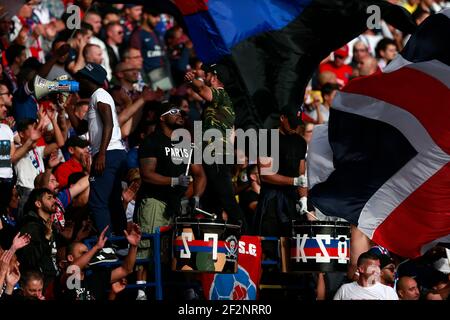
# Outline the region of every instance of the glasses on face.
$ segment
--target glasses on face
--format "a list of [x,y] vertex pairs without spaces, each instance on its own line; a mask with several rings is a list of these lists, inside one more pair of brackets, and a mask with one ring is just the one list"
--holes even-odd
[[4,95],[8,95],[8,96],[12,94],[10,92],[6,92],[4,93],[0,93],[0,96]]
[[117,33],[118,35],[122,35],[123,33],[123,31],[118,31]]
[[142,56],[130,56],[129,59],[142,59]]
[[161,117],[166,115],[169,114],[174,116],[175,115],[181,114],[181,110],[179,109],[172,109],[162,114]]

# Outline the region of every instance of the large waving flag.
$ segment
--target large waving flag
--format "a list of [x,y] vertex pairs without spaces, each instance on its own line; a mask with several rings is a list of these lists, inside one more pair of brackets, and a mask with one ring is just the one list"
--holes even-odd
[[335,99],[328,126],[320,126],[315,129],[309,153],[308,170],[310,182],[310,198],[315,206],[325,214],[341,217],[358,226],[361,231],[378,244],[401,256],[415,258],[438,242],[450,242],[450,43],[450,9],[427,18],[412,37],[402,53],[382,73],[351,81]]
[[374,7],[380,9],[382,18],[400,30],[409,33],[415,31],[415,24],[406,10],[383,0],[111,0],[107,2],[136,3],[157,7],[173,15],[183,17],[198,56],[205,63],[222,65],[226,80],[224,84],[233,102],[236,112],[236,126],[240,128],[261,127],[264,123],[267,128],[278,123],[279,110],[287,105],[297,108],[302,104],[305,87],[319,64],[329,53],[345,44],[366,30],[368,20]]
[[274,123],[278,124],[279,110],[287,105],[297,108],[302,104],[305,86],[320,62],[332,51],[340,47],[366,30],[369,16],[368,7],[375,4],[380,10],[384,19],[398,28],[408,33],[414,31],[415,25],[404,9],[381,0],[202,0],[175,0],[175,4],[180,8],[200,59],[206,63],[221,63],[227,67],[230,80],[225,85],[233,100],[237,114],[237,126],[243,128],[264,122],[269,126]]

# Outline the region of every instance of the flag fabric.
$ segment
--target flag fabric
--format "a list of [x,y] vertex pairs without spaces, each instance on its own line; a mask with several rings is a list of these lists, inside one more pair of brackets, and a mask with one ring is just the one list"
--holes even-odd
[[366,9],[373,4],[381,9],[382,17],[397,28],[408,33],[414,30],[415,26],[407,12],[402,8],[381,0],[228,0],[174,0],[183,15],[189,32],[199,58],[204,62],[223,64],[227,67],[229,78],[224,84],[232,99],[236,110],[236,126],[244,128],[264,125],[269,128],[278,123],[279,110],[287,105],[297,109],[302,104],[305,87],[321,61],[334,50],[342,46],[367,29],[367,21],[370,15]]
[[315,128],[308,156],[309,196],[314,206],[327,215],[341,217],[354,224],[374,242],[401,256],[413,258],[421,255],[438,242],[450,242],[450,46],[448,41],[450,34],[450,9],[428,18],[411,38],[404,50],[383,72],[367,77],[353,80],[337,96],[331,109],[329,123]]

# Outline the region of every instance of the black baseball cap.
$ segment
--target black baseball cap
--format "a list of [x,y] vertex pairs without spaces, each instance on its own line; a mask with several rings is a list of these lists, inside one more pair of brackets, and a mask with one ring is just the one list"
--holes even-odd
[[85,65],[85,67],[80,70],[76,73],[76,76],[80,76],[84,78],[87,78],[95,83],[99,85],[104,85],[105,82],[107,78],[107,73],[106,71],[101,65],[93,63],[89,63]]
[[298,126],[303,124],[303,122],[301,118],[301,112],[299,108],[295,106],[289,105],[285,105],[280,111],[280,115],[284,115],[288,120],[289,124],[292,129],[294,129]]
[[218,73],[217,70],[217,64],[202,64],[201,69],[206,73],[212,73],[216,74]]
[[84,148],[88,146],[89,146],[89,142],[86,140],[77,136],[73,136],[68,139],[66,143],[67,148],[70,147],[77,147]]

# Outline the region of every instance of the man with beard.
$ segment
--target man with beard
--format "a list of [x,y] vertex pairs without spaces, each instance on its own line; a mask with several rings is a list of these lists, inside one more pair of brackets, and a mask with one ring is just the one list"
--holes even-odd
[[[32,237],[30,244],[19,251],[17,253],[20,264],[21,273],[23,274],[28,271],[35,270],[39,270],[44,275],[44,291],[51,289],[54,280],[57,274],[56,257],[55,259],[56,249],[56,245],[54,239],[54,234],[52,230],[52,222],[51,217],[56,211],[56,200],[53,192],[45,188],[39,188],[33,190],[30,195],[26,204],[25,209],[27,213],[20,229],[20,234],[28,234]],[[44,295],[48,297],[49,293]]]
[[[186,192],[192,177],[185,174],[190,151],[189,145],[180,147],[180,144],[175,145],[171,139],[174,130],[182,128],[184,124],[184,119],[178,106],[163,103],[158,113],[160,122],[155,132],[147,137],[139,148],[140,172],[142,184],[137,197],[135,217],[143,232],[154,233],[155,228],[169,224],[172,218],[180,213],[181,198]],[[198,207],[200,197],[203,193],[206,185],[206,177],[201,165],[192,163],[189,169],[194,179],[192,203],[194,207]],[[151,255],[150,240],[143,240],[139,245],[138,258],[147,258]],[[138,284],[146,283],[146,270],[140,269],[137,275]],[[138,300],[144,300],[145,294],[141,289],[138,295]]]
[[[74,114],[74,106],[68,106],[67,111],[72,125],[79,135],[89,131],[91,150],[93,160],[90,177],[90,183],[89,206],[98,231],[102,230],[107,226],[112,224],[112,231],[117,234],[121,234],[126,227],[126,218],[121,201],[122,186],[121,181],[122,172],[126,167],[126,152],[121,139],[121,133],[114,101],[111,95],[102,88],[106,80],[106,71],[99,64],[88,64],[75,74],[75,78],[80,84],[80,98],[90,98],[88,111],[85,119],[81,120]],[[108,228],[108,238],[110,233]]]
[[62,233],[65,227],[65,211],[68,206],[72,203],[74,198],[89,189],[89,176],[86,175],[77,182],[69,187],[60,189],[59,183],[54,174],[52,174],[52,168],[47,166],[46,170],[35,178],[34,182],[35,188],[46,188],[53,192],[55,196],[56,203],[56,207],[55,214],[51,217],[55,228],[58,232]]
[[161,37],[155,28],[161,20],[160,13],[150,6],[144,8],[142,18],[141,26],[135,29],[131,36],[130,42],[130,46],[140,50],[143,58],[145,72],[148,73],[156,69],[163,67],[166,63],[164,44],[161,40]]

